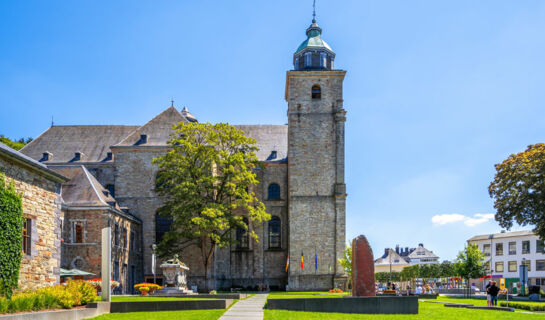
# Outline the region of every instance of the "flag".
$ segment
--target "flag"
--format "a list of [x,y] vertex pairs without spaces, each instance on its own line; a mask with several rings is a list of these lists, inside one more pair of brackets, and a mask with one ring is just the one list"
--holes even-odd
[[290,259],[289,255],[288,253],[286,264],[286,272],[288,272],[289,265]]
[[315,271],[317,271],[318,267],[318,257],[316,251],[315,253]]
[[301,255],[301,260],[300,265],[302,270],[304,270],[304,266],[303,251]]
[[328,267],[329,271],[331,271],[331,257],[329,254]]

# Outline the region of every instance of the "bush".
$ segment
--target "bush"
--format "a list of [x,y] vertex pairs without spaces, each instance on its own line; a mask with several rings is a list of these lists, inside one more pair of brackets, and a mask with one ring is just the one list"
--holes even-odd
[[76,305],[84,305],[90,302],[94,302],[98,299],[96,289],[90,284],[85,281],[81,280],[71,281],[67,282],[66,289],[74,298]]
[[[522,309],[532,311],[545,311],[545,303],[538,303],[518,302],[509,302],[509,307],[510,307],[518,309]],[[505,307],[507,306],[507,302],[500,302],[500,306]]]
[[0,298],[0,314],[5,313],[7,313],[9,308],[9,300],[7,298],[1,297]]
[[216,290],[212,290],[208,293],[212,295],[216,295],[217,293],[217,291]]
[[329,290],[329,293],[343,293],[343,290],[339,289],[340,288],[337,288]]
[[134,288],[139,291],[142,292],[141,288],[147,288],[146,292],[147,291],[150,291],[148,292],[153,293],[157,290],[159,290],[163,289],[163,287],[153,283],[140,283],[135,285],[134,284]]
[[0,228],[1,232],[0,243],[0,293],[10,299],[14,289],[17,288],[22,255],[21,245],[22,241],[23,216],[21,196],[16,192],[14,184],[6,184],[5,178],[4,174],[0,172]]

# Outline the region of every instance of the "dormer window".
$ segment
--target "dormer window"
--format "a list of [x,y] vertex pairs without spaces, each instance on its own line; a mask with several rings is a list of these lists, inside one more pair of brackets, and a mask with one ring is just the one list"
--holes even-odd
[[311,90],[312,98],[313,99],[321,99],[321,90],[320,86],[316,84],[317,85],[313,85]]
[[81,152],[75,152],[74,157],[74,159],[72,160],[77,161],[81,160]]
[[51,160],[53,155],[49,152],[47,151],[43,153],[42,154],[42,158],[39,160],[40,162],[49,161]]

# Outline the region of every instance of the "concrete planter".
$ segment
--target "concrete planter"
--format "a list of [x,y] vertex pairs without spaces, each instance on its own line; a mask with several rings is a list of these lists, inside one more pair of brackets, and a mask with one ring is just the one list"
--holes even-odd
[[275,309],[295,311],[320,312],[348,313],[371,314],[418,314],[418,298],[415,296],[385,296],[381,297],[357,297],[335,298],[312,298],[290,299],[268,299],[267,304],[267,309]]
[[123,302],[111,302],[110,312],[113,313],[140,312],[173,311],[182,310],[196,310],[219,309],[226,309],[231,304],[233,300],[227,299],[219,299],[217,300],[191,300],[169,301],[145,301]]
[[90,318],[98,316],[102,314],[110,312],[110,303],[104,302],[102,303],[90,303],[83,309],[75,309],[63,310],[47,311],[27,313],[23,313],[8,315],[0,316],[0,320],[78,320]]

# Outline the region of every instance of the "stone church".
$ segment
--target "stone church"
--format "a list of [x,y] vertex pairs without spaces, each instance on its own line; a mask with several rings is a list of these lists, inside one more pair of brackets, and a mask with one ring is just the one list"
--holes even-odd
[[[342,86],[346,71],[334,69],[335,53],[322,38],[322,30],[314,19],[306,31],[307,39],[298,47],[293,57],[294,68],[286,73],[285,98],[287,102],[288,125],[241,125],[235,126],[257,141],[259,160],[264,162],[264,167],[256,171],[260,183],[253,191],[264,203],[272,219],[260,225],[249,225],[259,236],[259,242],[253,241],[244,230],[232,230],[237,243],[228,248],[216,249],[210,269],[209,286],[217,289],[266,287],[282,290],[317,290],[343,286],[347,278],[337,259],[343,257],[345,243],[345,212],[346,190],[344,173],[345,161],[344,131],[346,118],[343,106]],[[44,164],[49,168],[71,179],[63,185],[62,195],[64,212],[61,267],[91,270],[99,274],[100,247],[99,229],[109,225],[113,229],[112,277],[122,283],[121,292],[131,292],[133,283],[153,280],[151,247],[168,231],[170,221],[155,214],[163,201],[153,192],[157,168],[151,161],[166,152],[168,139],[174,124],[181,122],[196,122],[197,118],[184,107],[181,111],[172,105],[144,125],[132,126],[122,125],[52,126],[20,151],[24,154]],[[189,284],[204,288],[204,272],[201,258],[195,250],[189,249],[180,256],[189,268]],[[160,271],[157,267],[157,279],[161,281]]]

